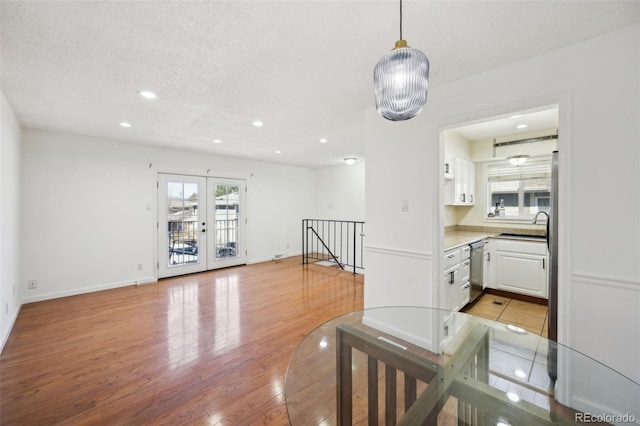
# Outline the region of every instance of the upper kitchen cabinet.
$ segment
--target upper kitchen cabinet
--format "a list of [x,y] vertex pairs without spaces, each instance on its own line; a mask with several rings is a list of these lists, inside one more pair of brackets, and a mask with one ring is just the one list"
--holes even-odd
[[461,205],[470,206],[475,204],[475,167],[474,163],[468,160],[460,158],[455,158],[455,167],[456,173],[453,179],[454,194],[453,195],[453,205]]
[[445,192],[444,197],[445,205],[468,206],[473,206],[476,200],[475,187],[475,164],[469,160],[451,155],[445,155]]
[[445,153],[444,172],[444,176],[445,180],[449,180],[454,178],[455,174],[454,171],[455,163],[454,165],[455,158],[453,155]]
[[464,206],[473,206],[476,200],[475,181],[475,165],[470,159],[470,146],[469,141],[452,131],[444,131],[444,179],[445,183],[444,188],[445,191],[444,196],[445,205]]

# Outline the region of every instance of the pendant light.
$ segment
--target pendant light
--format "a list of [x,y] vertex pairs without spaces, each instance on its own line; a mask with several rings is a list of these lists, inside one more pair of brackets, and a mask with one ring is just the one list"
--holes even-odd
[[400,39],[395,44],[394,49],[379,60],[374,69],[374,83],[376,107],[380,115],[388,120],[397,121],[407,120],[414,117],[422,111],[427,99],[429,67],[429,62],[427,56],[419,50],[409,47],[406,41],[402,39],[402,0],[400,0]]

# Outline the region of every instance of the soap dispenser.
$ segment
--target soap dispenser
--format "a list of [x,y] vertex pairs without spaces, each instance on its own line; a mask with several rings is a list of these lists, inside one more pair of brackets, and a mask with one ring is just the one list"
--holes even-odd
[[506,214],[506,210],[504,205],[504,201],[505,200],[501,199],[499,207],[499,216],[504,217]]

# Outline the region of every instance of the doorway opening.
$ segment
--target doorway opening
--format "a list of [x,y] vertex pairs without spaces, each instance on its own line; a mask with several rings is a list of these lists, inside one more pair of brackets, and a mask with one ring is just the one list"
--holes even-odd
[[[511,251],[503,243],[500,252],[490,238],[485,246],[480,276],[468,273],[468,255],[461,251],[459,264],[444,261],[439,270],[444,278],[438,292],[439,304],[446,308],[461,309],[472,300],[465,291],[471,287],[480,287],[480,291],[512,292],[516,296],[537,298],[543,304],[546,298],[551,311],[556,298],[550,277],[551,265],[557,265],[557,249],[552,253],[545,244],[549,231],[546,226],[548,222],[542,212],[550,213],[551,198],[559,192],[553,188],[552,165],[553,152],[559,150],[559,104],[552,104],[522,111],[516,111],[472,122],[449,127],[441,132],[443,168],[441,181],[444,245],[445,253],[453,248],[451,236],[461,237],[454,240],[460,249],[466,247],[477,238],[501,234],[522,235],[534,237],[527,240],[527,249],[532,248],[530,253]],[[536,273],[523,273],[523,265]]]

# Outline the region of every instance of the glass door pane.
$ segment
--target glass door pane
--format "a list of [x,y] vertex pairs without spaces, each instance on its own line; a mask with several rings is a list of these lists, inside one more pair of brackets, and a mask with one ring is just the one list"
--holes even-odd
[[158,190],[159,211],[158,215],[159,243],[159,277],[164,277],[196,272],[206,270],[206,230],[205,213],[201,207],[205,204],[206,193],[205,188],[206,182],[204,178],[199,177],[161,174],[159,178]]
[[210,252],[208,269],[237,265],[246,263],[244,202],[245,198],[245,185],[243,180],[209,178],[208,185],[208,190],[213,199],[209,204],[209,220],[213,225],[213,233],[209,236],[214,239],[209,244]]

